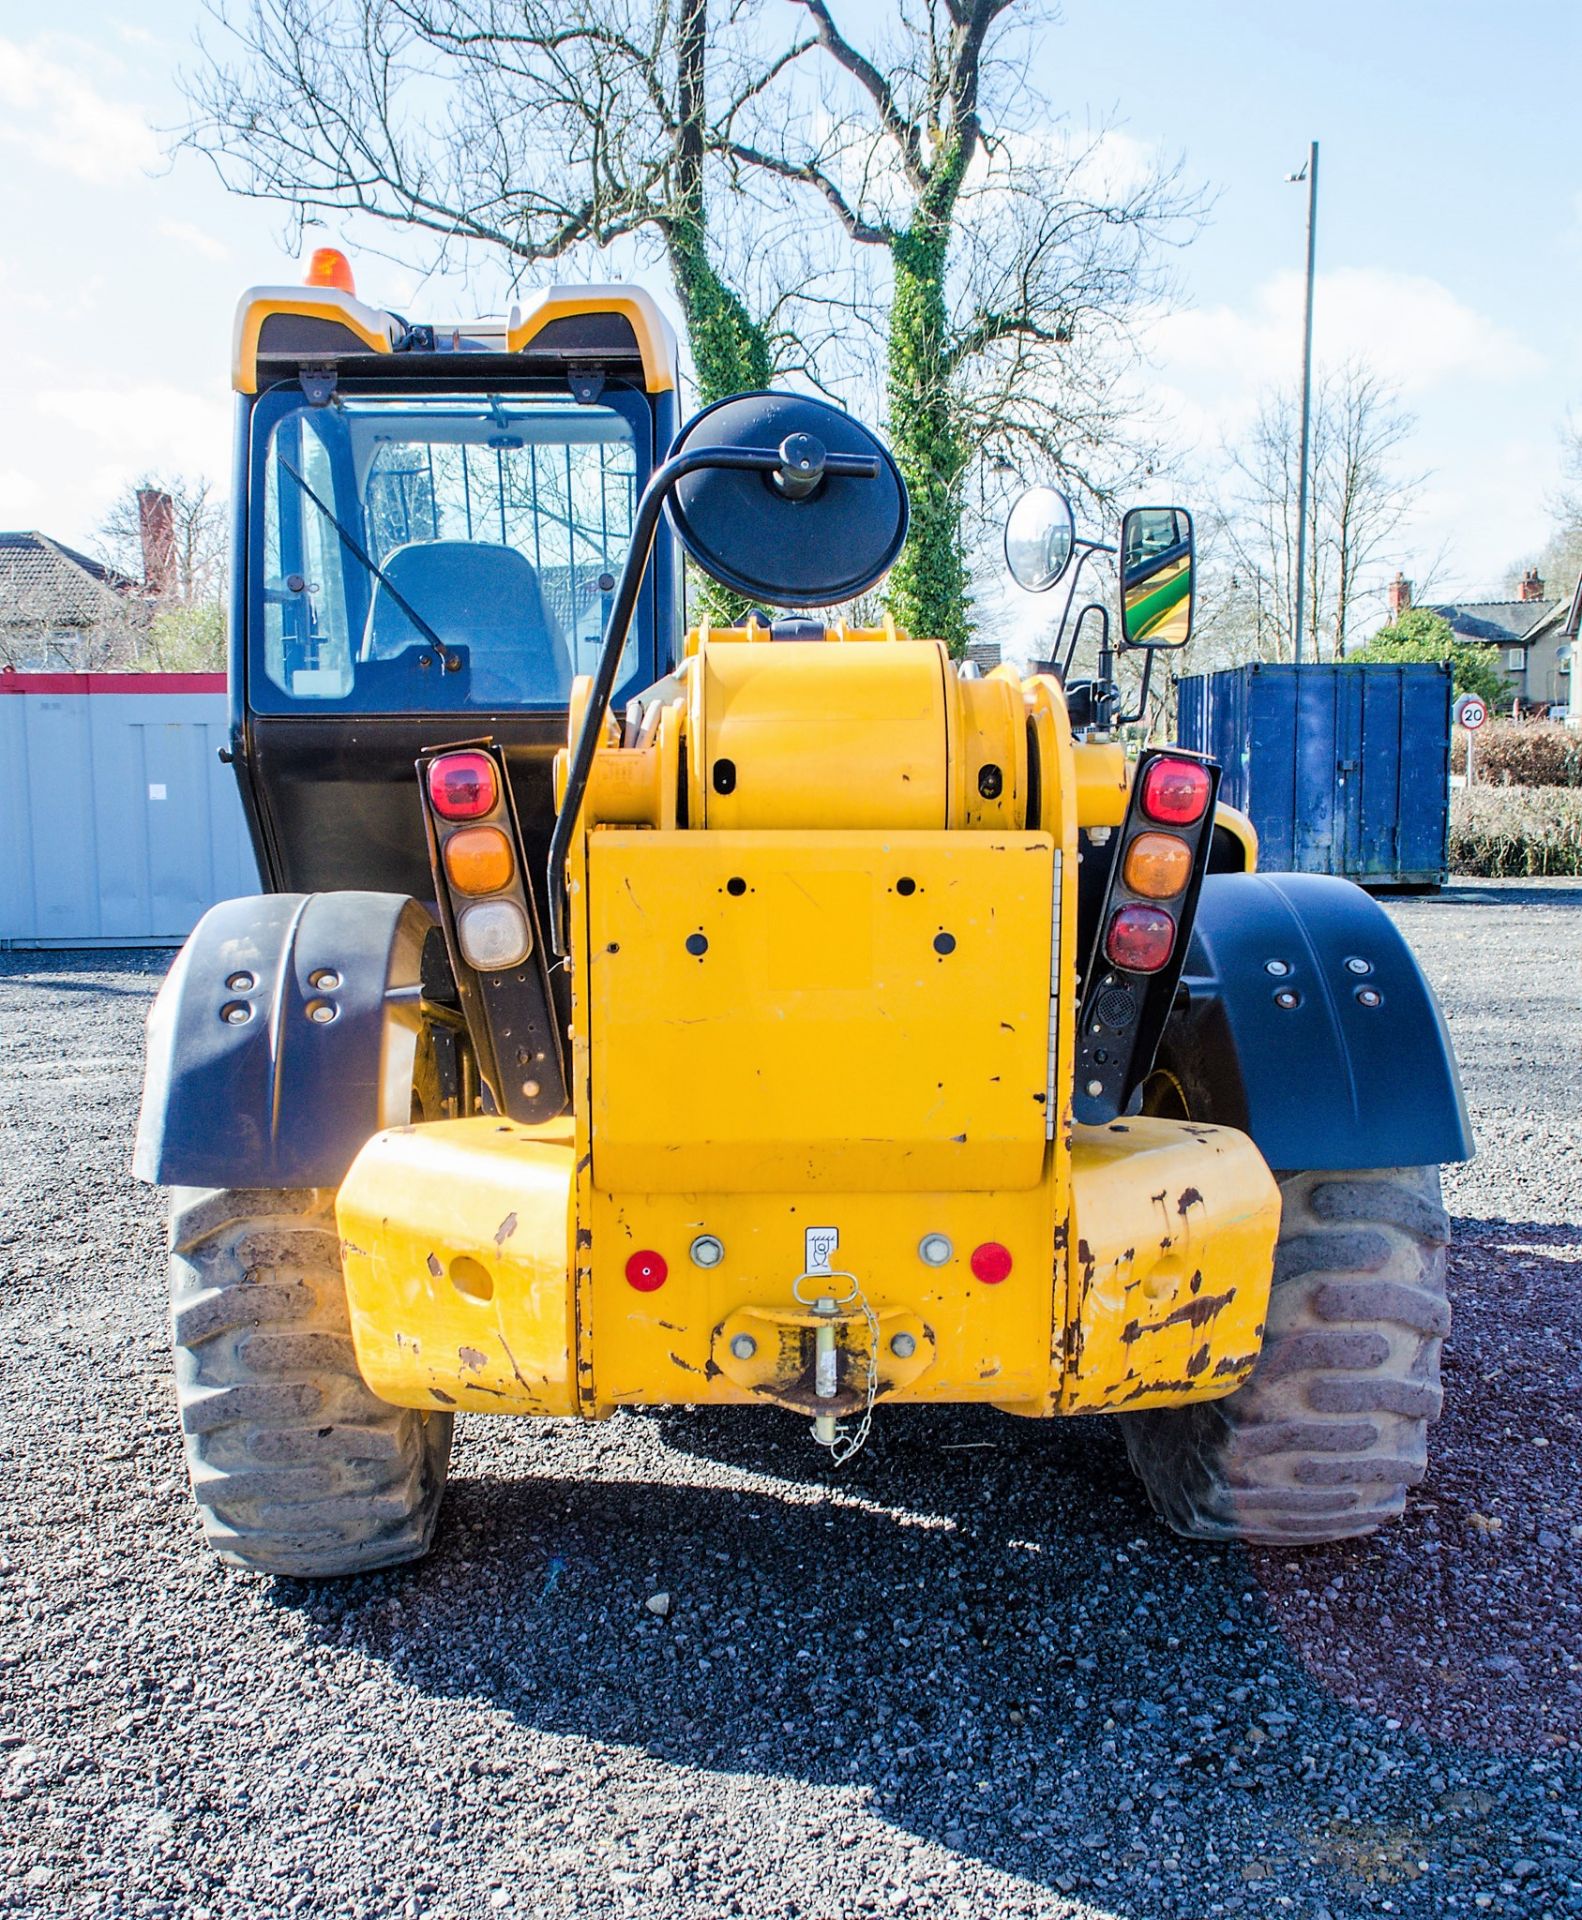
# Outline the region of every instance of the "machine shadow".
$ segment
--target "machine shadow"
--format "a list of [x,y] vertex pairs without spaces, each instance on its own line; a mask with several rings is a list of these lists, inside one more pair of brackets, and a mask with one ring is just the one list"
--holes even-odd
[[[680,1767],[782,1776],[867,1792],[880,1815],[905,1830],[1065,1893],[1078,1886],[1118,1912],[1162,1913],[1159,1859],[1173,1853],[1199,1901],[1247,1895],[1246,1866],[1272,1844],[1312,1845],[1345,1876],[1331,1833],[1335,1780],[1305,1785],[1295,1752],[1283,1759],[1242,1742],[1252,1715],[1266,1705],[1301,1717],[1304,1747],[1346,1744],[1356,1716],[1316,1684],[1282,1636],[1242,1550],[1186,1546],[1152,1521],[1108,1423],[1034,1423],[952,1409],[894,1410],[838,1488],[812,1468],[799,1422],[758,1412],[642,1419],[644,1444],[622,1443],[624,1460],[671,1454],[665,1479],[467,1477],[454,1481],[434,1558],[420,1566],[326,1591],[279,1582],[278,1601],[304,1609],[314,1630],[386,1661],[403,1682],[439,1697],[481,1696],[535,1730],[637,1747]],[[695,1484],[690,1455],[734,1468],[746,1485]],[[663,1619],[644,1604],[658,1592],[670,1597]]]

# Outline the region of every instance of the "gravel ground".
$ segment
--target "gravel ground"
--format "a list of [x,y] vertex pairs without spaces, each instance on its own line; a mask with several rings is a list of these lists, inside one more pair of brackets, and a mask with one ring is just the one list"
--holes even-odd
[[0,1451],[0,1910],[27,1915],[404,1916],[1033,1916],[1582,1914],[1582,1523],[1575,1398],[1582,1347],[1582,886],[1492,882],[1391,905],[1439,987],[1463,1060],[1482,1156],[1452,1173],[1454,1325],[1435,1463],[1405,1523],[1372,1540],[1303,1554],[1185,1547],[1156,1528],[1104,1423],[1035,1424],[945,1410],[881,1413],[869,1451],[832,1481],[788,1415],[622,1415],[600,1428],[464,1421],[436,1553],[420,1567],[323,1588],[226,1572],[207,1555],[189,1504],[168,1383],[158,1200],[126,1177],[144,1011],[166,956],[0,954],[0,1220],[6,1246]]

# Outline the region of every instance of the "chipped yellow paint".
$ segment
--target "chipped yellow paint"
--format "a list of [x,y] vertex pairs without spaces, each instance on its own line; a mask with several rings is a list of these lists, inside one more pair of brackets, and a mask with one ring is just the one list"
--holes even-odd
[[1243,1383],[1261,1348],[1280,1213],[1280,1192],[1264,1160],[1244,1134],[1225,1128],[1139,1117],[1074,1132],[1066,1307],[1067,1361],[1060,1411],[1132,1410],[1224,1396]]
[[489,1116],[387,1130],[365,1145],[341,1186],[336,1205],[352,1332],[359,1370],[373,1393],[400,1406],[568,1415],[576,1410],[571,1378],[568,1270],[573,1147],[568,1119],[532,1128]]
[[[358,1360],[373,1390],[400,1403],[600,1417],[619,1405],[772,1403],[802,1412],[860,1413],[873,1368],[880,1401],[990,1403],[1037,1415],[1176,1404],[1229,1393],[1250,1370],[1261,1340],[1280,1200],[1251,1142],[1230,1130],[1148,1118],[1072,1129],[1078,825],[1114,824],[1129,775],[1120,752],[1074,745],[1063,693],[1054,679],[961,681],[940,649],[895,633],[830,631],[828,645],[774,645],[753,625],[692,638],[682,671],[654,691],[630,748],[607,726],[570,859],[572,1116],[550,1129],[479,1119],[392,1131],[369,1143],[348,1177],[340,1207]],[[974,1277],[972,1250],[991,1240],[1010,1250],[1011,1272],[996,1285]],[[810,1228],[834,1232],[830,1279],[807,1279]],[[819,1325],[834,1329],[833,1394],[815,1393]],[[634,1289],[626,1264],[639,1251],[666,1264],[657,1290]],[[1029,736],[1037,745],[1037,819],[1030,820]],[[715,1261],[692,1257],[701,1235],[724,1248]],[[928,1237],[949,1243],[937,1263],[921,1257]]]
[[[1042,1184],[1011,1192],[606,1193],[595,1189],[592,1221],[594,1318],[599,1331],[593,1359],[600,1398],[620,1404],[772,1402],[808,1411],[814,1317],[792,1292],[806,1264],[808,1228],[834,1228],[840,1237],[831,1265],[855,1276],[878,1321],[881,1383],[884,1399],[981,1403],[1046,1396],[1053,1390],[1049,1333],[1054,1280],[1051,1188]],[[839,1315],[838,1411],[851,1411],[865,1388],[871,1342],[866,1319],[854,1301]],[[973,1248],[992,1239],[1012,1251],[1013,1271],[1000,1285],[986,1285],[972,1276]],[[662,1288],[636,1293],[625,1280],[626,1261],[638,1250],[660,1252],[670,1270]],[[720,1240],[725,1258],[711,1269],[694,1265],[688,1249],[704,1234]],[[951,1241],[950,1257],[937,1268],[921,1259],[920,1242],[934,1233]],[[730,1341],[746,1331],[758,1346],[750,1364],[732,1364]],[[807,1281],[803,1296],[843,1295],[847,1282]],[[912,1334],[917,1350],[904,1364],[890,1344],[899,1332]]]

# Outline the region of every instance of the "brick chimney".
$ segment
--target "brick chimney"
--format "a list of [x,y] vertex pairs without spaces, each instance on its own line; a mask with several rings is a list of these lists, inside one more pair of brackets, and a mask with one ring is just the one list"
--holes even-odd
[[1390,622],[1395,622],[1412,604],[1412,583],[1398,570],[1394,579],[1389,583],[1387,591],[1387,600]]
[[169,493],[157,489],[143,488],[138,490],[137,496],[145,585],[152,596],[165,598],[173,594],[177,588],[176,547],[173,501]]
[[1541,601],[1545,596],[1545,584],[1536,567],[1530,567],[1525,571],[1520,584],[1518,598],[1521,602]]

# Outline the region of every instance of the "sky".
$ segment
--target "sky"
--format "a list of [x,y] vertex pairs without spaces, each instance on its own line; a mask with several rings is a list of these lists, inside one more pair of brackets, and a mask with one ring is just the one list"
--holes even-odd
[[[1483,594],[1544,543],[1566,418],[1582,419],[1582,147],[1570,123],[1564,79],[1582,53],[1582,9],[1572,0],[1330,0],[1303,7],[1260,0],[1203,0],[1194,8],[1148,0],[1065,0],[1061,18],[1032,47],[1033,80],[1074,122],[1109,120],[1142,149],[1179,159],[1213,202],[1207,224],[1175,261],[1181,306],[1152,328],[1145,386],[1190,471],[1251,418],[1262,392],[1299,371],[1305,190],[1284,180],[1321,141],[1315,353],[1321,363],[1362,351],[1399,386],[1418,422],[1404,459],[1429,478],[1399,561],[1445,596]],[[48,11],[31,0],[0,0],[0,420],[0,528],[34,528],[89,548],[113,498],[149,470],[212,475],[223,491],[229,469],[231,319],[243,286],[299,279],[279,210],[228,195],[200,155],[169,153],[184,108],[175,73],[194,62],[200,0],[74,0]],[[367,236],[349,227],[315,236],[349,245],[364,295],[421,319],[498,309],[500,286],[428,280],[367,253]],[[884,11],[878,0],[846,0],[853,33]]]

